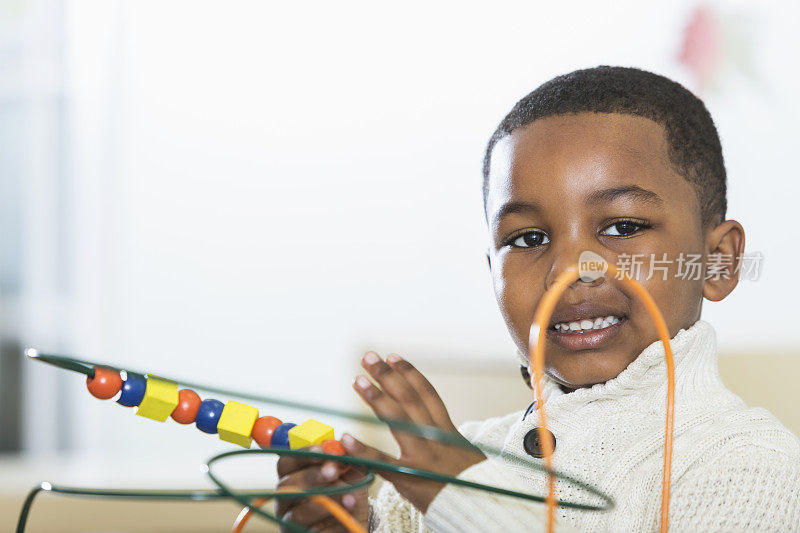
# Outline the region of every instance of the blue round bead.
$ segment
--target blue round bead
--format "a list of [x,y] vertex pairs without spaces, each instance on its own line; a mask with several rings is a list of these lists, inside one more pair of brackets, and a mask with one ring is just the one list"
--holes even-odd
[[145,394],[146,388],[146,379],[140,375],[129,373],[128,372],[126,381],[123,384],[120,397],[116,402],[124,406],[131,407],[138,406],[141,402]]
[[289,448],[289,437],[288,433],[290,429],[297,425],[293,423],[283,423],[276,427],[273,433],[270,444],[271,447],[276,447]]
[[217,433],[217,425],[225,405],[220,401],[213,399],[206,399],[201,402],[196,417],[196,427],[202,431],[211,434]]

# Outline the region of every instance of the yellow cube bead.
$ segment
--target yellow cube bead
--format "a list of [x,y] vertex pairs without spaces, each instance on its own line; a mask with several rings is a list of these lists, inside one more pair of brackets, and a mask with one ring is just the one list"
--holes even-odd
[[178,404],[178,383],[165,380],[152,376],[147,376],[145,393],[136,413],[138,415],[162,422],[167,419]]
[[323,441],[334,439],[334,428],[313,419],[310,419],[305,422],[290,429],[288,433],[290,449],[295,449],[322,443]]
[[217,428],[220,439],[229,442],[234,443],[246,448],[250,448],[252,439],[251,436],[252,429],[258,416],[258,409],[248,405],[234,401],[228,401],[225,406],[218,421]]

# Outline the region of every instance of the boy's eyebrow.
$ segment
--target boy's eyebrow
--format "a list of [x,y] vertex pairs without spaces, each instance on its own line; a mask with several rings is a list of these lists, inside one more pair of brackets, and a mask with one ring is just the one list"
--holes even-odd
[[502,218],[510,214],[527,212],[531,211],[536,212],[541,212],[542,210],[541,206],[535,202],[523,202],[515,201],[503,204],[495,215],[493,221],[493,225],[497,225]]
[[[632,197],[646,202],[661,206],[664,202],[660,196],[654,192],[636,185],[627,185],[600,190],[592,192],[586,200],[586,204],[595,204],[603,202],[609,202],[624,196]],[[497,226],[502,218],[510,214],[530,212],[540,212],[543,210],[540,204],[532,201],[528,202],[512,201],[502,205],[493,218],[493,225]]]
[[627,185],[595,191],[588,195],[586,202],[588,204],[594,204],[612,201],[620,197],[626,196],[657,205],[663,205],[664,202],[660,196],[654,192],[643,188],[637,185]]

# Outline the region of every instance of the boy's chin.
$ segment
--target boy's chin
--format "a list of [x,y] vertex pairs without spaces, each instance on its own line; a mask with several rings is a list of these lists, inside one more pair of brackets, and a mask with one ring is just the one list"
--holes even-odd
[[[568,389],[572,390],[590,387],[597,384],[604,383],[617,377],[632,362],[627,359],[621,360],[610,360],[604,357],[602,363],[595,361],[573,361],[565,365],[559,365],[551,370],[551,378],[562,386],[562,389]],[[592,359],[594,354],[588,354],[577,358]]]

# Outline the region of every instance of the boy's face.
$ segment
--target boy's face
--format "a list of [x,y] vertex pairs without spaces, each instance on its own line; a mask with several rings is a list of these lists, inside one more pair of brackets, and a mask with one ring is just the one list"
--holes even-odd
[[[560,272],[576,264],[582,251],[590,250],[622,268],[625,262],[621,254],[639,254],[640,272],[625,270],[649,291],[664,316],[671,336],[699,320],[704,292],[705,267],[683,280],[679,274],[679,255],[700,254],[705,263],[711,227],[703,229],[696,190],[671,166],[663,127],[644,117],[619,114],[584,113],[541,119],[516,130],[497,144],[493,152],[487,206],[490,235],[488,258],[498,304],[516,344],[523,353],[528,355],[529,329],[539,302]],[[576,281],[560,298],[548,327],[546,350],[546,373],[565,387],[577,388],[603,382],[617,376],[649,345],[658,339],[656,328],[641,300],[611,275],[591,282]],[[667,263],[655,263],[656,267],[667,267],[666,274],[657,268],[650,276],[651,253],[659,261],[666,254]],[[590,331],[585,320],[593,321]]]

